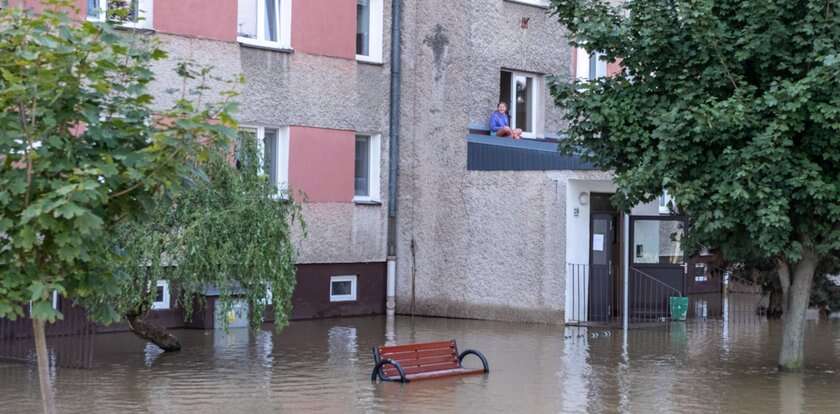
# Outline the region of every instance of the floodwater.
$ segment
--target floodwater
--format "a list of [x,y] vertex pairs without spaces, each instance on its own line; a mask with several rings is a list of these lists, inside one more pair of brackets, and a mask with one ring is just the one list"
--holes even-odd
[[[736,321],[692,321],[631,330],[626,334],[580,328],[467,320],[399,317],[390,324],[383,316],[294,322],[279,335],[268,331],[178,331],[185,348],[180,353],[163,354],[129,334],[106,334],[97,336],[95,369],[59,369],[54,379],[60,413],[354,413],[359,412],[594,413],[840,413],[840,321],[808,322],[806,368],[802,374],[777,374],[775,366],[782,325],[752,318]],[[440,340],[455,338],[461,349],[476,348],[487,355],[492,371],[487,375],[408,383],[370,383],[371,347],[395,339],[399,343]],[[39,412],[37,373],[31,366],[0,362],[0,412],[17,413]]]

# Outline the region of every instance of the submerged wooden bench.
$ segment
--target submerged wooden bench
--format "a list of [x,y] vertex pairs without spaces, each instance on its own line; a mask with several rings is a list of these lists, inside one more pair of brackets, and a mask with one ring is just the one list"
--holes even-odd
[[[411,381],[445,377],[477,374],[489,372],[489,365],[483,354],[475,350],[466,350],[459,354],[455,340],[448,341],[373,347],[373,354],[375,365],[371,377],[372,382],[378,379],[385,381],[397,381],[405,383]],[[483,368],[476,369],[464,368],[461,361],[468,355],[475,355],[482,361]]]

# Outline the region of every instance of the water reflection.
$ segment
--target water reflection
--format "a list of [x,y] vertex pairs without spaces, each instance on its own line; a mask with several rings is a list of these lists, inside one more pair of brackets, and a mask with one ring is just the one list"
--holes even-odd
[[[244,329],[225,331],[179,331],[185,350],[176,354],[163,354],[129,334],[113,334],[97,336],[96,368],[87,370],[61,369],[55,379],[60,412],[120,413],[149,412],[183,413],[274,412],[495,412],[646,413],[650,412],[797,413],[836,413],[840,372],[840,321],[809,323],[807,331],[807,369],[803,374],[777,375],[775,368],[781,325],[746,317],[725,322],[710,320],[610,333],[581,328],[464,320],[398,317],[394,319],[375,317],[293,322],[279,335],[268,329],[254,333]],[[443,340],[455,338],[462,349],[477,348],[488,356],[492,370],[489,375],[402,384],[373,384],[368,380],[372,366],[371,347],[384,343]],[[37,380],[33,367],[0,362],[0,412],[23,413],[39,411]]]

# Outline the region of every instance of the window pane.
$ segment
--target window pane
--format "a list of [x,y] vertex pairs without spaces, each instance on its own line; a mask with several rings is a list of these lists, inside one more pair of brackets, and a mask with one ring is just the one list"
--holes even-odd
[[256,142],[257,136],[257,130],[252,128],[240,128],[235,148],[236,169],[242,169],[245,165],[249,164],[249,160],[247,158],[247,152],[243,150],[247,142],[251,143]]
[[369,196],[369,166],[370,150],[369,152],[370,140],[368,137],[356,137],[355,158],[355,196]]
[[533,78],[529,77],[516,77],[516,128],[519,128],[526,132],[533,131],[532,119],[533,111],[533,101],[532,97],[533,91]]
[[257,0],[238,0],[238,36],[257,39],[257,15],[258,11],[257,4]]
[[98,0],[87,0],[87,16],[94,18],[98,18],[99,16],[100,10],[100,1]]
[[159,285],[160,286],[156,286],[156,290],[154,302],[163,302],[164,300],[164,287]]
[[352,281],[335,281],[330,285],[332,286],[331,295],[335,296],[344,295],[352,295]]
[[369,43],[370,39],[370,0],[357,0],[357,17],[356,44],[356,54],[359,55],[369,56],[370,52],[370,47]]
[[505,102],[510,110],[512,101],[511,98],[511,91],[512,73],[507,71],[502,71],[500,77],[500,89],[499,102]]
[[663,221],[657,220],[639,220],[634,222],[633,239],[633,249],[634,263],[653,264],[682,264],[684,260],[683,249],[681,243],[683,232],[683,225],[682,221],[667,220]]
[[273,185],[277,185],[277,143],[278,131],[275,129],[265,129],[263,144],[264,151],[263,158],[263,171],[269,178],[269,182]]
[[277,41],[278,28],[277,25],[278,22],[277,17],[277,13],[278,9],[277,4],[278,0],[265,0],[265,31],[264,35],[266,40],[273,41]]

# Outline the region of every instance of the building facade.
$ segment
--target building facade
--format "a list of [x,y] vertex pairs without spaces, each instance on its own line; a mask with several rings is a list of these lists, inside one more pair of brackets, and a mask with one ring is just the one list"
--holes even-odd
[[[555,323],[614,318],[633,275],[685,291],[685,254],[679,240],[684,226],[682,219],[673,216],[664,197],[661,207],[653,203],[624,214],[612,208],[608,198],[616,190],[610,173],[596,170],[578,158],[557,153],[557,143],[564,128],[563,109],[554,105],[549,84],[608,76],[621,68],[570,46],[565,30],[548,12],[548,0],[441,0],[401,1],[401,15],[393,17],[391,0],[135,0],[136,18],[127,28],[159,41],[170,57],[156,65],[155,102],[163,108],[174,101],[166,91],[180,84],[174,68],[182,59],[213,67],[215,76],[230,79],[242,74],[246,81],[238,88],[243,137],[259,140],[265,150],[269,177],[301,202],[308,235],[296,234],[299,253],[292,319],[385,313],[387,292],[395,292],[397,313],[437,316]],[[522,141],[488,135],[488,119],[500,101],[508,103],[511,125],[524,131]],[[394,132],[399,143],[395,206],[389,205],[389,135]],[[78,0],[79,18],[102,21],[109,0]],[[399,18],[399,70],[392,74],[391,40],[393,19]],[[157,306],[163,316],[173,305],[167,282],[160,281]],[[391,132],[390,94],[399,97],[398,128]],[[393,206],[396,219],[389,257],[389,208]],[[387,277],[389,260],[396,261],[391,275]],[[215,83],[213,91],[229,86]],[[213,320],[211,311],[201,320]]]
[[[177,98],[167,90],[180,89],[181,80],[175,71],[177,63],[186,60],[212,68],[213,76],[230,81],[243,74],[245,82],[236,86],[240,108],[238,114],[243,138],[257,139],[265,150],[265,167],[280,190],[287,190],[301,205],[307,233],[298,232],[295,236],[298,249],[297,284],[293,299],[292,319],[384,313],[386,238],[388,147],[390,66],[387,57],[390,51],[390,0],[133,0],[132,21],[124,24],[127,33],[158,42],[169,56],[154,67],[156,80],[150,87],[157,106],[165,109]],[[120,3],[107,0],[76,0],[79,20],[105,21],[108,8]],[[168,283],[160,281],[156,306],[163,317],[176,305]],[[210,80],[211,99],[220,99],[219,93],[232,85]],[[39,10],[39,1],[23,1],[23,5]]]

